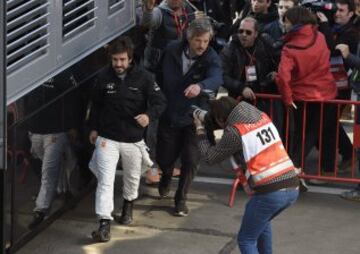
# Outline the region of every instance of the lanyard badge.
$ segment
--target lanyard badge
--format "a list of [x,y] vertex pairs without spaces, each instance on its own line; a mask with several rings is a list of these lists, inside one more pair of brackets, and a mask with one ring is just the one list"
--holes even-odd
[[249,82],[257,81],[257,76],[256,67],[253,65],[249,65],[251,66],[245,66],[245,69],[246,81]]

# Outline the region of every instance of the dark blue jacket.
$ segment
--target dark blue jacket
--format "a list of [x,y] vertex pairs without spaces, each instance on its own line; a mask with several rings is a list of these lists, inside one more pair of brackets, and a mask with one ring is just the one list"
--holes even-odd
[[195,98],[189,99],[184,96],[184,91],[189,85],[199,83],[203,90],[210,90],[215,91],[223,84],[221,61],[215,50],[210,47],[208,49],[203,55],[198,58],[185,75],[183,75],[182,66],[182,53],[187,46],[186,41],[176,41],[169,44],[165,51],[161,64],[161,71],[159,79],[161,88],[167,99],[168,103],[167,107],[162,117],[162,121],[165,121],[175,127],[183,127],[192,124],[193,120],[189,113],[191,105],[196,105],[203,108],[207,106],[201,96]]

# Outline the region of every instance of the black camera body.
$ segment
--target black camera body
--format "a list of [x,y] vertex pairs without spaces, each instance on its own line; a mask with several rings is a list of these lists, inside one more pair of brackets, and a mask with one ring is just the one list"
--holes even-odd
[[192,118],[198,118],[201,114],[201,118],[205,116],[207,112],[206,108],[207,109],[209,101],[215,99],[216,95],[214,91],[205,89],[201,91],[198,97],[198,104],[196,105],[194,104],[190,106],[190,109],[188,113]]
[[330,22],[332,22],[333,18],[333,16],[335,13],[337,9],[336,5],[333,1],[325,0],[303,0],[302,2],[301,0],[301,5],[311,10],[313,13],[320,12],[324,13]]

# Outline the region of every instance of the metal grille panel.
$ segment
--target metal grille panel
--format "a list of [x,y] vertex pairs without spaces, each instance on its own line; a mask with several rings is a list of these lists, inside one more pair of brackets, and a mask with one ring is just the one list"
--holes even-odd
[[32,1],[20,0],[7,0],[7,70],[8,74],[15,70],[31,63],[47,53],[49,45],[49,29],[48,31],[49,24],[48,19],[49,13],[48,8],[49,4],[47,0],[36,0]]
[[82,32],[86,31],[95,26],[95,22],[97,18],[95,14],[96,7],[94,0],[63,0],[63,37],[65,41],[77,35]]
[[113,15],[112,14],[117,12],[121,10],[125,7],[125,0],[109,0],[109,15]]
[[12,103],[49,79],[85,57],[104,45],[135,25],[135,0],[1,0],[6,4],[7,30],[6,46],[7,50],[7,104]]

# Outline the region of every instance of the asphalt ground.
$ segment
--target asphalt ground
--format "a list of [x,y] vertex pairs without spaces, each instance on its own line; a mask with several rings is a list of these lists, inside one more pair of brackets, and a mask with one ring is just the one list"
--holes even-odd
[[[231,178],[198,177],[192,187],[188,202],[190,213],[188,217],[176,217],[172,216],[173,206],[173,198],[159,199],[156,187],[152,187],[142,184],[139,199],[135,202],[134,213],[134,223],[130,226],[122,226],[113,222],[111,229],[112,237],[111,241],[107,243],[94,243],[90,237],[91,231],[98,227],[94,212],[94,192],[88,195],[72,210],[65,214],[21,249],[18,253],[23,254],[110,254],[114,253],[151,254],[186,254],[190,253],[203,254],[228,254],[239,253],[236,241],[236,236],[239,229],[247,198],[243,192],[239,190],[236,195],[236,200],[233,209],[227,206],[231,185]],[[297,203],[273,220],[273,253],[280,254],[302,254],[306,253],[329,254],[360,254],[360,202],[353,202],[341,199],[338,195],[343,189],[336,187],[310,187],[310,192],[302,193]],[[121,205],[121,175],[116,179],[116,195],[115,206],[118,210]],[[173,181],[171,196],[173,197],[177,182]]]

